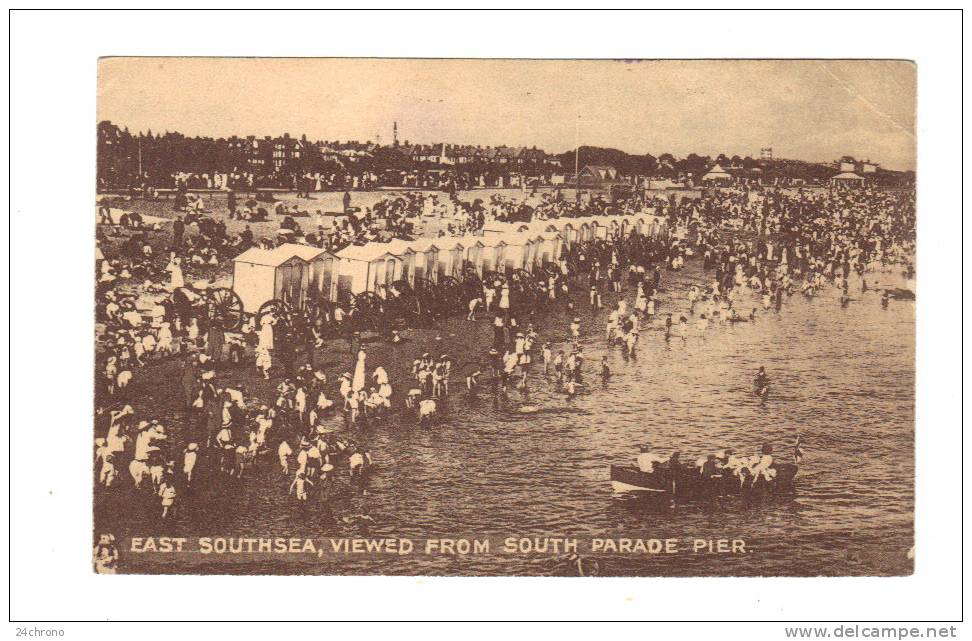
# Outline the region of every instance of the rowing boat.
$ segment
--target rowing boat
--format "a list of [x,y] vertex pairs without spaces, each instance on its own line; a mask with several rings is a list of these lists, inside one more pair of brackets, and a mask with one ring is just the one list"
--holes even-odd
[[676,468],[676,474],[671,474],[669,464],[655,465],[654,471],[650,473],[643,472],[633,466],[610,465],[610,478],[613,490],[617,493],[644,493],[658,495],[673,495],[682,498],[695,498],[708,495],[749,493],[754,490],[775,493],[792,489],[794,479],[798,471],[798,465],[790,463],[775,463],[771,466],[776,472],[775,478],[768,482],[760,476],[755,482],[748,470],[743,470],[742,478],[726,470],[720,475],[704,480],[698,467],[681,464]]

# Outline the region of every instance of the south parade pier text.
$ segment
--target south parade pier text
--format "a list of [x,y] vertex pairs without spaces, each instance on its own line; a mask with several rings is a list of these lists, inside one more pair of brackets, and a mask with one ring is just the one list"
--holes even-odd
[[568,554],[579,553],[663,555],[684,553],[695,554],[744,554],[752,551],[743,539],[735,538],[714,539],[706,538],[596,538],[582,539],[567,537],[521,537],[511,536],[500,539],[482,538],[433,538],[423,539],[397,538],[345,538],[227,537],[132,537],[127,552],[137,554],[196,553],[206,555],[223,555],[300,554],[320,557],[331,555],[383,554],[404,556],[409,555]]

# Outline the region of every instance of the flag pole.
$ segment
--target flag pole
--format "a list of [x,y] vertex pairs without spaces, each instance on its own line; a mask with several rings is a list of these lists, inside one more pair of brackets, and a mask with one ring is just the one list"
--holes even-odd
[[575,123],[575,202],[579,202],[580,198],[579,197],[579,130],[580,114],[578,114]]

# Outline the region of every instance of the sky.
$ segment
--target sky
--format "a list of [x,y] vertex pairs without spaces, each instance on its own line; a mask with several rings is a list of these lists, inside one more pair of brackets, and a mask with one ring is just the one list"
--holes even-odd
[[200,58],[103,58],[99,64],[97,120],[109,120],[132,131],[178,131],[189,136],[306,135],[311,139],[392,141],[392,123],[398,121],[400,142],[535,146],[553,154],[571,150],[578,144],[617,148],[630,153],[758,156],[761,148],[772,147],[774,156],[827,163],[845,155],[874,161],[889,169],[915,169],[916,66],[906,61],[685,61]]

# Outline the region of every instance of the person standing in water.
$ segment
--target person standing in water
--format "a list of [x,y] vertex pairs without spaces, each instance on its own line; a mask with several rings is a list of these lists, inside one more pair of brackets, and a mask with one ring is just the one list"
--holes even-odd
[[769,379],[762,365],[757,372],[753,382],[754,394],[759,397],[765,400],[769,391]]

